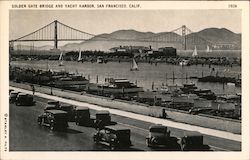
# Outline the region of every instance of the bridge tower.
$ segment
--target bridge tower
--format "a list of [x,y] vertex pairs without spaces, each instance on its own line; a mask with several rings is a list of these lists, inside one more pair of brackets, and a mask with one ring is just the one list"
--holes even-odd
[[183,39],[182,46],[185,51],[186,50],[186,46],[187,48],[186,43],[186,26],[184,25],[181,27],[182,31],[182,41]]
[[57,25],[58,21],[56,19],[54,22],[55,27],[54,25],[54,49],[57,49],[58,47],[58,42],[57,29]]

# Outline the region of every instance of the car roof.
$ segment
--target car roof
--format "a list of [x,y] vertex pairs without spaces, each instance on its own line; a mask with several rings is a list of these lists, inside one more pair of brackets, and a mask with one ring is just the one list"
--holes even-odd
[[77,106],[75,110],[89,110],[89,108],[84,106]]
[[28,95],[25,93],[20,93],[17,95],[22,96]]
[[12,91],[11,94],[17,94],[21,92],[18,91]]
[[48,100],[47,104],[48,103],[55,102],[59,103],[59,101],[53,100]]
[[185,133],[184,131],[184,136],[188,136],[186,137],[191,136],[191,137],[198,136],[202,136],[202,134],[200,132],[196,131],[186,131]]
[[95,113],[98,114],[109,114],[109,111],[105,110],[99,110]]
[[67,104],[61,104],[60,107],[73,107],[73,105]]
[[121,130],[130,130],[130,129],[124,126],[120,125],[111,125],[109,126],[105,126],[106,129],[118,131]]
[[48,110],[45,112],[49,112],[55,114],[67,114],[67,112],[60,110]]
[[46,108],[51,108],[49,107],[53,108],[51,107],[55,108],[55,105],[51,104],[46,105]]
[[167,128],[167,127],[160,124],[154,124],[150,126],[149,129],[158,128],[162,128],[163,129]]

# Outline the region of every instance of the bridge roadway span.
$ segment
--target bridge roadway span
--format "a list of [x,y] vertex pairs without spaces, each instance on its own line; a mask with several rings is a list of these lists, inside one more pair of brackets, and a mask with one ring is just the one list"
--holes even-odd
[[[195,126],[178,122],[174,122],[170,120],[162,119],[157,118],[138,114],[133,113],[119,110],[117,109],[113,109],[107,108],[100,106],[78,101],[59,97],[36,92],[36,96],[47,99],[51,99],[78,106],[86,106],[94,110],[107,110],[112,114],[121,116],[136,120],[145,122],[146,123],[153,123],[160,124],[173,128],[182,130],[193,131],[198,131],[207,136],[211,138],[216,140],[228,142],[232,144],[236,143],[236,147],[240,144],[241,140],[241,135],[235,134],[228,132],[211,129],[198,126]],[[11,87],[10,88],[24,93],[31,94],[32,94],[32,92],[27,90],[9,86]],[[223,147],[230,147],[225,144],[222,148],[215,146],[216,149],[216,147],[221,150],[231,150]],[[134,126],[134,128],[139,128],[136,126]],[[144,130],[146,129],[141,129]]]

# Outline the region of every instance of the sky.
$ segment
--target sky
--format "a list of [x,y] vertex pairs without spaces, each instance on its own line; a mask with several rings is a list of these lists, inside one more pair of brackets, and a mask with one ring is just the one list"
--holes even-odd
[[154,33],[171,31],[184,25],[185,25],[194,32],[196,32],[206,28],[214,27],[219,28],[226,28],[236,33],[241,33],[241,10],[209,10],[14,10],[10,11],[10,39],[15,39],[32,32],[56,20],[79,30],[96,35],[104,33],[110,33],[122,29],[133,29],[138,31],[147,32],[156,32]]

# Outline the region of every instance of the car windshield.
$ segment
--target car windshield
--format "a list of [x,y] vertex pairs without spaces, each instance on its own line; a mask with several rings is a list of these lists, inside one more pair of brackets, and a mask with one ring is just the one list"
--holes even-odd
[[77,110],[77,112],[75,113],[80,114],[89,114],[89,110]]
[[202,145],[203,143],[203,137],[201,136],[190,136],[186,138],[187,143],[189,144],[198,145]]
[[56,102],[50,101],[52,102],[48,102],[47,104],[52,105],[58,105],[58,102]]
[[47,110],[51,110],[56,109],[55,106],[53,106],[49,105],[48,107],[47,105],[45,109]]
[[29,96],[24,95],[20,95],[19,98],[24,98]]
[[120,140],[124,140],[125,141],[130,139],[130,130],[119,130],[121,131],[117,131],[116,134],[117,138]]
[[166,131],[166,129],[164,128],[150,128],[150,132],[159,133],[165,133]]
[[18,93],[11,93],[11,95],[9,96],[13,97],[17,96]]
[[60,122],[67,121],[67,115],[65,114],[54,114],[54,117],[57,122]]
[[98,119],[102,119],[110,116],[108,115],[110,114],[96,114],[96,118]]
[[61,106],[61,109],[65,111],[71,111],[73,108],[74,107],[68,106]]

